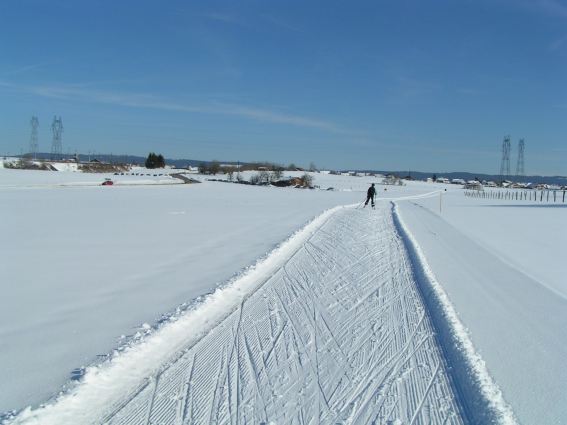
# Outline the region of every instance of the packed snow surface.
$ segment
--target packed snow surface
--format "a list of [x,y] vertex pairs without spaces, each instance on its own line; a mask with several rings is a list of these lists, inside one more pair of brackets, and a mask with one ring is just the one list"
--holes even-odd
[[[261,264],[256,272],[244,277],[218,293],[203,310],[210,313],[218,304],[230,314],[219,325],[216,312],[200,317],[198,311],[181,319],[115,361],[87,376],[84,384],[52,406],[25,414],[16,422],[49,424],[74,423],[138,424],[143,423],[307,423],[315,420],[322,423],[406,423],[459,424],[464,422],[433,327],[413,280],[413,272],[402,241],[396,233],[388,205],[383,203],[379,211],[343,209],[323,215]],[[201,338],[196,337],[211,325],[215,326]],[[171,360],[172,347],[176,357]]]

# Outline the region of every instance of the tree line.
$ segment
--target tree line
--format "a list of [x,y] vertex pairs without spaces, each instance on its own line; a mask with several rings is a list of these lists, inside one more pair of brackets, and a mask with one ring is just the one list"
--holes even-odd
[[157,154],[153,152],[150,152],[145,162],[145,166],[147,169],[164,168],[165,166],[165,160],[162,154]]
[[[220,173],[225,174],[230,174],[231,172],[253,171],[257,170],[260,172],[265,171],[271,173],[280,173],[284,171],[309,171],[313,172],[317,171],[316,166],[312,161],[307,169],[296,165],[294,163],[290,163],[287,167],[276,163],[264,162],[255,162],[239,164],[221,165],[219,161],[214,160],[208,163],[203,162],[198,165],[199,173],[204,174],[216,175]],[[281,175],[277,178],[281,178]]]

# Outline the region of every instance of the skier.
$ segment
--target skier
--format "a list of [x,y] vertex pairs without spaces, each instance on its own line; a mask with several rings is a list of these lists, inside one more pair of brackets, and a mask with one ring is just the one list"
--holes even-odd
[[367,198],[364,204],[364,208],[365,207],[367,206],[369,201],[371,200],[371,205],[373,209],[375,207],[375,203],[374,198],[376,194],[375,184],[373,182],[371,186],[367,191]]

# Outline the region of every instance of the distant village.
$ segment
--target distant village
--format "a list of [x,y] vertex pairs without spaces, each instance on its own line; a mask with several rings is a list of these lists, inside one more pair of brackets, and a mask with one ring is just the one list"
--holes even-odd
[[[567,185],[542,183],[520,182],[505,178],[497,181],[476,178],[469,180],[458,178],[449,178],[433,174],[429,177],[419,179],[414,177],[409,173],[403,177],[397,174],[383,174],[375,172],[324,170],[320,170],[312,162],[309,167],[301,167],[291,164],[284,166],[268,163],[222,163],[218,161],[201,162],[197,165],[179,165],[179,161],[171,161],[175,164],[166,164],[161,155],[161,161],[158,166],[152,162],[148,162],[153,152],[144,163],[142,158],[137,157],[102,155],[93,158],[80,155],[69,156],[65,159],[53,160],[45,158],[39,158],[33,159],[26,155],[18,157],[3,157],[0,163],[2,168],[95,173],[113,173],[117,175],[152,175],[159,176],[173,172],[187,174],[201,174],[215,176],[219,174],[228,175],[230,181],[243,182],[238,180],[238,173],[246,171],[256,171],[259,176],[256,180],[252,179],[252,184],[272,184],[276,180],[281,180],[283,171],[294,171],[358,177],[372,176],[380,179],[379,184],[403,186],[406,181],[425,181],[431,183],[437,183],[459,185],[466,189],[479,190],[486,188],[532,189],[537,190],[567,190]],[[264,175],[269,173],[275,173],[275,179]]]

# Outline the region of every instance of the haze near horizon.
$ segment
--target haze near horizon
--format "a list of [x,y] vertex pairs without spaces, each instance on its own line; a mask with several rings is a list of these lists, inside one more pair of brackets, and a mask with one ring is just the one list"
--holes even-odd
[[525,171],[527,175],[567,175],[566,123],[567,101],[567,2],[556,0],[516,1],[365,2],[301,2],[219,1],[196,4],[174,1],[162,5],[149,1],[80,3],[67,0],[50,2],[6,0],[0,7],[0,35],[5,42],[0,62],[0,153],[18,154],[28,148],[31,116],[39,116],[39,151],[48,152],[51,146],[51,122],[55,114],[64,118],[63,151],[144,155],[153,150],[171,158],[316,163],[320,168],[463,171],[497,174],[503,136],[512,136],[511,168],[514,172],[519,138],[526,140]]

